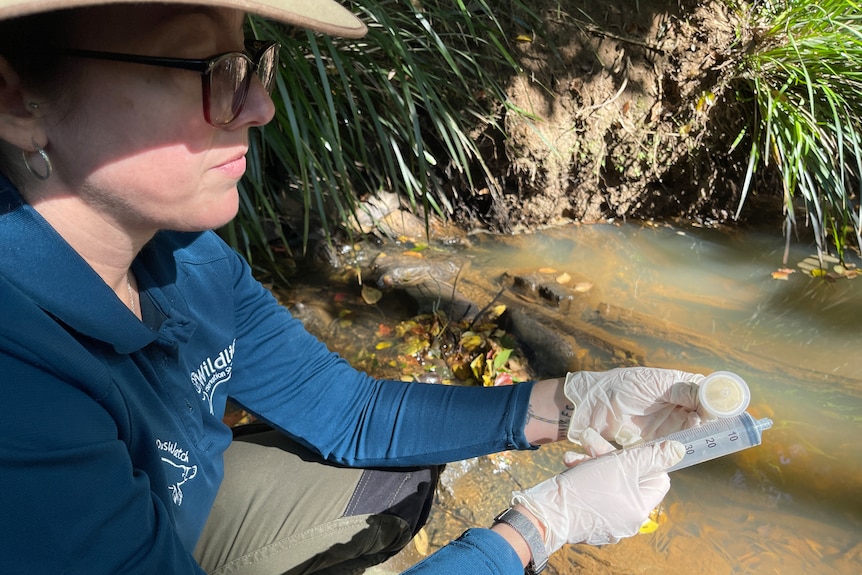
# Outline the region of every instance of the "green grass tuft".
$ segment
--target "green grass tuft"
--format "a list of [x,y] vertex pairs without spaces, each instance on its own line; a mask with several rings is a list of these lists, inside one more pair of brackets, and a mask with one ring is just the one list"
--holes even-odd
[[743,203],[757,167],[775,163],[782,177],[788,232],[796,223],[795,197],[802,196],[807,220],[813,229],[820,253],[834,248],[843,262],[849,242],[854,242],[862,250],[860,194],[862,190],[862,38],[862,12],[858,3],[848,0],[828,0],[815,3],[803,0],[767,4],[755,17],[760,36],[751,53],[744,59],[737,75],[748,87],[756,105],[757,117],[752,127],[753,135],[748,172],[743,191]]

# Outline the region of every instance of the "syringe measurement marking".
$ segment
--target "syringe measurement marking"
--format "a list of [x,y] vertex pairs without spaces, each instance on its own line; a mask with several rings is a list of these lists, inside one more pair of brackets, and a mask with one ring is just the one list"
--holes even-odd
[[[703,438],[707,449],[712,449],[718,447],[718,440],[714,437],[710,437],[708,438]],[[686,449],[686,455],[695,455],[695,446],[694,442],[685,445]],[[730,431],[727,437],[727,440],[732,442],[740,439],[740,437],[736,431]]]

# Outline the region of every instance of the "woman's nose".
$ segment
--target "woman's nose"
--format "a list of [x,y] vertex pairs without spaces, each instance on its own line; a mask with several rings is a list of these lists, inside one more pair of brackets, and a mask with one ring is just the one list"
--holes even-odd
[[270,95],[264,87],[260,79],[255,75],[251,82],[246,100],[240,113],[231,125],[234,126],[261,126],[270,122],[274,116],[275,112],[274,104]]

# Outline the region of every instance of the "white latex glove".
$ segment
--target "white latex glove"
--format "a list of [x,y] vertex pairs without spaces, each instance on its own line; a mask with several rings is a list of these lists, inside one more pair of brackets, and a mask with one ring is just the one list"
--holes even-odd
[[545,525],[545,543],[549,556],[566,544],[585,543],[595,545],[615,543],[622,539],[636,534],[653,509],[662,501],[670,486],[670,479],[664,471],[682,459],[685,450],[680,442],[668,441],[661,444],[617,451],[604,456],[576,463],[585,456],[577,454],[567,455],[567,461],[575,466],[525,491],[513,493],[513,504],[522,504]]
[[705,376],[676,370],[640,367],[614,369],[606,372],[571,372],[567,374],[564,391],[574,408],[568,431],[568,440],[583,445],[588,452],[593,447],[582,440],[582,435],[586,429],[592,428],[608,441],[614,441],[623,446],[628,446],[643,440],[650,440],[700,424],[701,418],[696,412],[698,405],[698,383]]

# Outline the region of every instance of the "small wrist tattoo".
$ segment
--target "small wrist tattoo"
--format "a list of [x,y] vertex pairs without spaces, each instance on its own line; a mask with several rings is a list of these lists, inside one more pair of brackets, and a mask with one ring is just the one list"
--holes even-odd
[[553,420],[542,417],[534,414],[532,410],[532,406],[529,406],[528,409],[527,416],[542,422],[555,425],[559,425],[561,423],[560,420]]

